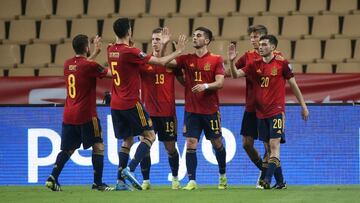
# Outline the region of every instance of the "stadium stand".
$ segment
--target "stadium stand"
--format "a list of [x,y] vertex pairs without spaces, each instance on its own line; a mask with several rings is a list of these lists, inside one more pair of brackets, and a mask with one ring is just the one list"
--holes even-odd
[[84,7],[83,0],[59,0],[57,4],[56,15],[51,17],[65,18],[68,19],[77,18],[81,16],[84,12]]

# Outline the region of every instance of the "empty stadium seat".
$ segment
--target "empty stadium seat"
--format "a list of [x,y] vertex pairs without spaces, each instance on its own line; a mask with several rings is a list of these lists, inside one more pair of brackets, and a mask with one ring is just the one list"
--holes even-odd
[[151,40],[151,36],[153,29],[159,27],[159,19],[154,17],[149,17],[147,18],[139,18],[135,19],[134,26],[133,37],[135,41],[149,41]]
[[306,73],[333,73],[332,64],[330,63],[309,63],[308,65],[307,63]]
[[15,17],[19,17],[21,14],[21,0],[4,0],[0,1],[0,19],[14,19]]
[[227,54],[229,43],[228,41],[220,40],[216,40],[212,42],[211,42],[209,46],[209,51],[214,54],[222,56],[222,57],[225,62],[228,58]]
[[268,31],[269,34],[278,35],[279,31],[279,20],[277,16],[255,16],[254,18],[253,25],[263,25],[267,27]]
[[35,70],[34,68],[30,68],[26,67],[28,68],[15,68],[9,69],[8,76],[11,77],[23,77],[27,76],[25,77],[35,76]]
[[63,76],[64,74],[64,68],[62,67],[52,67],[48,68],[40,68],[39,71],[39,76]]
[[231,16],[233,17],[228,17],[224,18],[222,37],[222,38],[227,39],[232,39],[234,40],[246,37],[248,35],[247,31],[248,27],[248,18],[243,16]]
[[360,21],[360,14],[356,15],[346,15],[344,18],[344,22],[343,27],[342,36],[349,37],[355,37],[359,38],[360,36],[360,28],[358,25]]
[[350,13],[355,10],[356,10],[358,5],[357,6],[358,2],[357,0],[331,0],[330,8],[329,12],[331,13],[342,14],[346,14]]
[[0,67],[5,68],[11,68],[13,67],[20,62],[20,49],[18,45],[14,44],[3,44],[5,45],[0,45]]
[[313,26],[312,32],[310,36],[307,37],[324,38],[329,38],[339,33],[339,17],[336,15],[319,15],[321,16],[316,16],[314,17]]
[[285,16],[284,18],[282,32],[281,36],[285,38],[292,39],[297,39],[301,38],[309,33],[309,29],[308,16],[296,15],[294,16]]
[[79,34],[84,34],[88,36],[89,37],[93,37],[97,35],[98,33],[98,28],[97,19],[87,18],[85,19],[76,19],[72,20],[71,33],[71,38]]
[[10,25],[9,36],[9,40],[7,40],[11,43],[27,43],[32,40],[36,38],[35,20],[30,20],[26,19],[28,20],[15,20],[11,21]]
[[326,41],[326,43],[325,50],[323,59],[319,60],[320,61],[342,62],[343,61],[346,59],[351,57],[351,43],[349,39],[330,39]]
[[245,52],[253,50],[253,47],[250,41],[251,40],[241,40],[239,41],[238,41],[236,46],[238,51],[239,56],[243,55]]
[[336,72],[339,73],[360,73],[360,63],[353,62],[351,63],[338,63],[337,65]]
[[67,36],[67,29],[66,20],[64,19],[49,19],[41,21],[41,26],[39,38],[40,39],[36,41],[52,43],[57,43],[66,38]]
[[296,10],[296,0],[285,0],[287,1],[281,0],[271,0],[270,3],[269,11],[267,12],[263,12],[264,15],[287,15]]
[[5,70],[0,68],[0,77],[4,77],[5,76],[4,71]]
[[90,17],[104,17],[109,16],[115,13],[115,1],[113,0],[89,0],[88,5],[87,16]]
[[347,59],[347,61],[355,61],[360,62],[360,40],[357,40],[355,46],[354,55],[352,59]]
[[227,0],[225,4],[223,0],[211,0],[210,3],[211,1],[209,12],[211,15],[222,16],[226,16],[232,13],[236,12],[236,0]]
[[155,16],[169,16],[172,14],[176,13],[176,0],[165,0],[167,1],[159,0],[151,0],[150,9],[149,14]]
[[300,3],[299,11],[293,11],[292,14],[310,15],[316,15],[326,10],[326,4],[327,0],[315,0],[317,1],[311,0],[301,0]]
[[48,17],[52,14],[52,0],[27,0],[26,2],[25,17],[28,18],[35,18],[39,19],[43,18]]
[[5,40],[5,26],[4,21],[0,20],[0,43],[4,38]]
[[292,59],[291,58],[291,41],[289,40],[284,40],[280,39],[278,42],[278,45],[276,49],[281,52],[284,57],[288,60]]
[[29,44],[31,45],[27,45],[25,49],[24,59],[24,63],[17,66],[25,68],[29,67],[33,67],[37,68],[44,67],[51,63],[51,54],[50,45],[46,44]]
[[84,10],[83,0],[59,0],[61,1],[57,1],[57,9],[55,17],[66,18],[73,18],[81,16],[83,14]]
[[198,27],[205,27],[211,30],[213,34],[214,37],[219,36],[219,21],[217,17],[202,17],[198,18],[195,18],[194,21],[193,31]]
[[116,38],[116,35],[113,30],[113,23],[118,19],[116,18],[108,18],[104,20],[103,28],[101,37],[102,37],[103,42],[114,42]]
[[191,16],[198,16],[206,12],[206,0],[195,0],[197,1],[191,0],[181,0],[179,13],[180,15]]
[[294,56],[294,60],[297,62],[303,62],[307,63],[309,62],[313,62],[321,57],[321,51],[320,40],[316,39],[307,39],[303,40],[297,40],[296,43]]
[[258,15],[261,13],[266,11],[266,0],[241,0],[239,11],[239,14],[242,15]]
[[120,3],[119,14],[120,16],[135,17],[142,15],[144,12],[145,14],[145,4],[146,0],[121,0]]
[[189,36],[190,34],[189,19],[186,17],[175,17],[171,18],[166,18],[164,22],[164,26],[168,27],[170,31],[172,40],[177,40],[179,35],[182,34],[186,34],[184,35]]
[[63,43],[65,44],[60,44],[56,46],[55,59],[55,60],[54,64],[51,64],[51,66],[58,66],[63,67],[65,60],[66,60],[74,56],[75,56],[75,54],[73,50],[72,45],[71,43]]

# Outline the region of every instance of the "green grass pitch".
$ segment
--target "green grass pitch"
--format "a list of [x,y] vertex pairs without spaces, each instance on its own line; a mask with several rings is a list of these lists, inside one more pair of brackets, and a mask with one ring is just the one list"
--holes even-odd
[[165,186],[157,186],[147,191],[118,191],[106,192],[92,191],[89,186],[66,186],[62,186],[63,192],[53,192],[42,186],[0,186],[0,198],[2,203],[13,202],[27,202],[31,203],[52,202],[61,202],[92,203],[111,202],[138,203],[161,203],[165,202],[172,203],[213,203],[230,203],[234,202],[239,203],[304,203],[310,202],[323,203],[331,202],[332,203],[355,203],[360,202],[360,185],[340,185],[322,186],[318,185],[304,186],[290,186],[285,190],[258,190],[251,186],[231,186],[226,190],[217,190],[215,186],[206,186],[200,185],[199,189],[194,191],[184,191],[180,190],[176,191],[172,190]]

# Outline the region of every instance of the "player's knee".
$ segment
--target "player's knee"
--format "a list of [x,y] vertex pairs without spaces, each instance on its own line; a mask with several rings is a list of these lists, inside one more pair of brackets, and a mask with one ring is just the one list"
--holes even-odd
[[132,146],[134,142],[133,137],[127,137],[129,138],[125,138],[122,143],[122,147],[128,148],[132,148],[130,147]]
[[143,133],[143,137],[147,139],[153,143],[155,141],[156,137],[155,132],[152,130],[148,131],[144,131]]
[[215,149],[219,149],[222,148],[223,144],[222,141],[222,137],[218,137],[220,138],[216,138],[212,140],[211,141],[212,144]]
[[196,149],[197,147],[198,140],[195,138],[187,138],[186,140],[187,148]]
[[166,149],[168,154],[174,154],[176,151],[175,142],[167,142],[165,143],[165,147]]
[[102,155],[104,155],[104,145],[101,141],[101,143],[96,143],[92,146],[93,150],[93,154]]

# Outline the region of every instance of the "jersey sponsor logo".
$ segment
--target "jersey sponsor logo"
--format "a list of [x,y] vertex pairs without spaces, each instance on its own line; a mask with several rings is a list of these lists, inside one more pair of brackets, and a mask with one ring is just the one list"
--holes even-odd
[[170,68],[166,68],[166,72],[170,73],[174,71]]
[[282,134],[282,132],[283,131],[279,130],[275,133],[280,134]]
[[153,67],[152,66],[148,66],[147,70],[150,70],[148,71],[153,70]]
[[255,71],[259,74],[261,74],[263,72],[259,69],[258,69]]
[[69,65],[69,68],[68,66],[69,71],[76,71],[77,67],[77,65]]
[[271,71],[271,75],[274,76],[278,75],[277,74],[277,70],[278,71],[276,66],[272,67]]
[[196,67],[195,66],[194,63],[191,63],[190,66],[192,68]]
[[138,56],[139,56],[139,58],[143,59],[148,55],[146,53],[142,52],[140,52]]
[[206,71],[210,71],[211,67],[211,64],[210,63],[206,63],[204,66],[204,70]]
[[109,54],[109,58],[119,58],[119,54],[120,56],[119,52],[110,52]]

